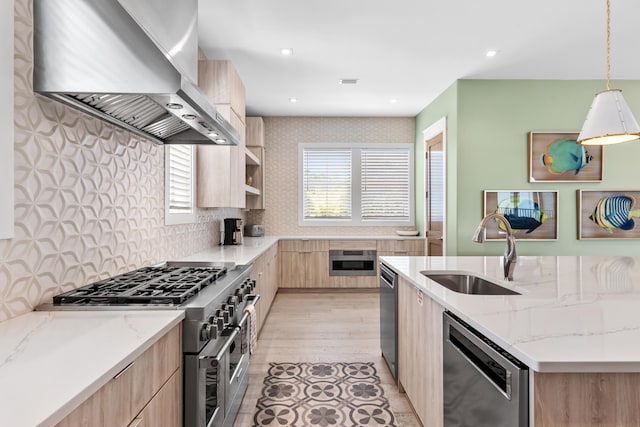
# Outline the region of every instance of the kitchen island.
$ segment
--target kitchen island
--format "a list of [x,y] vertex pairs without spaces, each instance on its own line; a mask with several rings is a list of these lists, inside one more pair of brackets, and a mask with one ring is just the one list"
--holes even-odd
[[[530,370],[530,419],[533,426],[594,425],[640,425],[640,317],[636,315],[640,299],[640,257],[561,256],[557,257],[519,257],[512,282],[503,281],[502,257],[383,257],[382,261],[400,275],[400,354],[403,344],[412,345],[411,332],[427,335],[432,350],[442,338],[442,310],[450,311],[528,366]],[[493,296],[459,294],[449,290],[424,276],[421,272],[426,271],[469,272],[499,283],[522,294]],[[416,358],[411,355],[399,358],[400,381],[414,405],[422,405],[418,401],[442,402],[442,396],[429,396],[411,399],[411,390],[422,390],[423,383],[433,379],[425,377],[413,388],[415,370],[424,360],[433,367],[434,376],[442,365],[441,346],[439,359],[430,360],[428,353]],[[424,319],[429,319],[429,324],[415,326],[405,317],[418,312],[424,307],[431,307]],[[423,413],[423,423],[432,426],[442,425],[440,412],[435,419],[424,420],[432,411],[417,409]],[[435,394],[443,388],[441,375],[429,390]],[[402,316],[407,330],[402,330]]]

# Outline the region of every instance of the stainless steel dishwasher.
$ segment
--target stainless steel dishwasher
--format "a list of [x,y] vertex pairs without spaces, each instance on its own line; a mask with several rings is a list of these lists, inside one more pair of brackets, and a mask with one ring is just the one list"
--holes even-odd
[[451,313],[445,312],[443,316],[444,330],[443,364],[444,402],[444,427],[529,427],[528,400],[528,367]]
[[380,329],[380,343],[383,357],[389,368],[394,379],[397,381],[397,358],[398,346],[397,329],[398,319],[397,308],[398,304],[397,281],[397,274],[387,266],[380,262]]

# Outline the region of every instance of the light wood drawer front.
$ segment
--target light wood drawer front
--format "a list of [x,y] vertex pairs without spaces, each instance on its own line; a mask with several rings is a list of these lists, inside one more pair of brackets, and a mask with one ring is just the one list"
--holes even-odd
[[286,252],[309,252],[328,251],[329,247],[329,240],[312,240],[302,239],[300,240],[284,240],[280,241],[280,245],[281,251]]
[[395,250],[395,240],[390,239],[386,239],[384,240],[378,240],[377,243],[377,251],[380,252],[394,252]]
[[[385,240],[378,240],[377,245],[378,251],[391,252],[420,252],[424,255],[425,243],[425,239],[387,239]],[[400,255],[405,255],[403,254],[397,254]]]
[[375,240],[330,240],[329,243],[329,249],[332,250],[376,250],[377,246]]
[[160,390],[138,415],[130,425],[130,427],[181,427],[183,423],[182,400],[182,370],[178,369],[173,374]]
[[396,251],[417,252],[421,252],[424,254],[425,243],[425,239],[412,239],[408,240],[395,240],[396,247],[395,248]]

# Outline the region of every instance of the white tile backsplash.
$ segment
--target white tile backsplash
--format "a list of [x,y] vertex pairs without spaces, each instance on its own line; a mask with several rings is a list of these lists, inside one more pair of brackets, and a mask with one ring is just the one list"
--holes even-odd
[[244,217],[239,209],[199,210],[197,223],[171,226],[164,226],[164,148],[121,129],[62,105],[32,92],[32,0],[15,0],[15,64],[14,68],[15,190],[15,238],[0,241],[0,321],[28,312],[40,303],[50,301],[54,294],[161,260],[181,258],[219,243],[219,225],[223,217]]

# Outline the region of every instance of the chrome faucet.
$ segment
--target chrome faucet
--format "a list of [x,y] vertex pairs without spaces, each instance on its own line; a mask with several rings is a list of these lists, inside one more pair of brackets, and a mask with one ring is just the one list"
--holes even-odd
[[509,281],[513,281],[513,272],[515,268],[517,258],[516,253],[515,239],[514,238],[512,229],[507,219],[503,215],[495,213],[485,215],[475,232],[472,240],[477,243],[484,243],[484,231],[489,221],[493,219],[503,223],[507,234],[506,239],[506,244],[503,261],[504,274],[504,278]]

